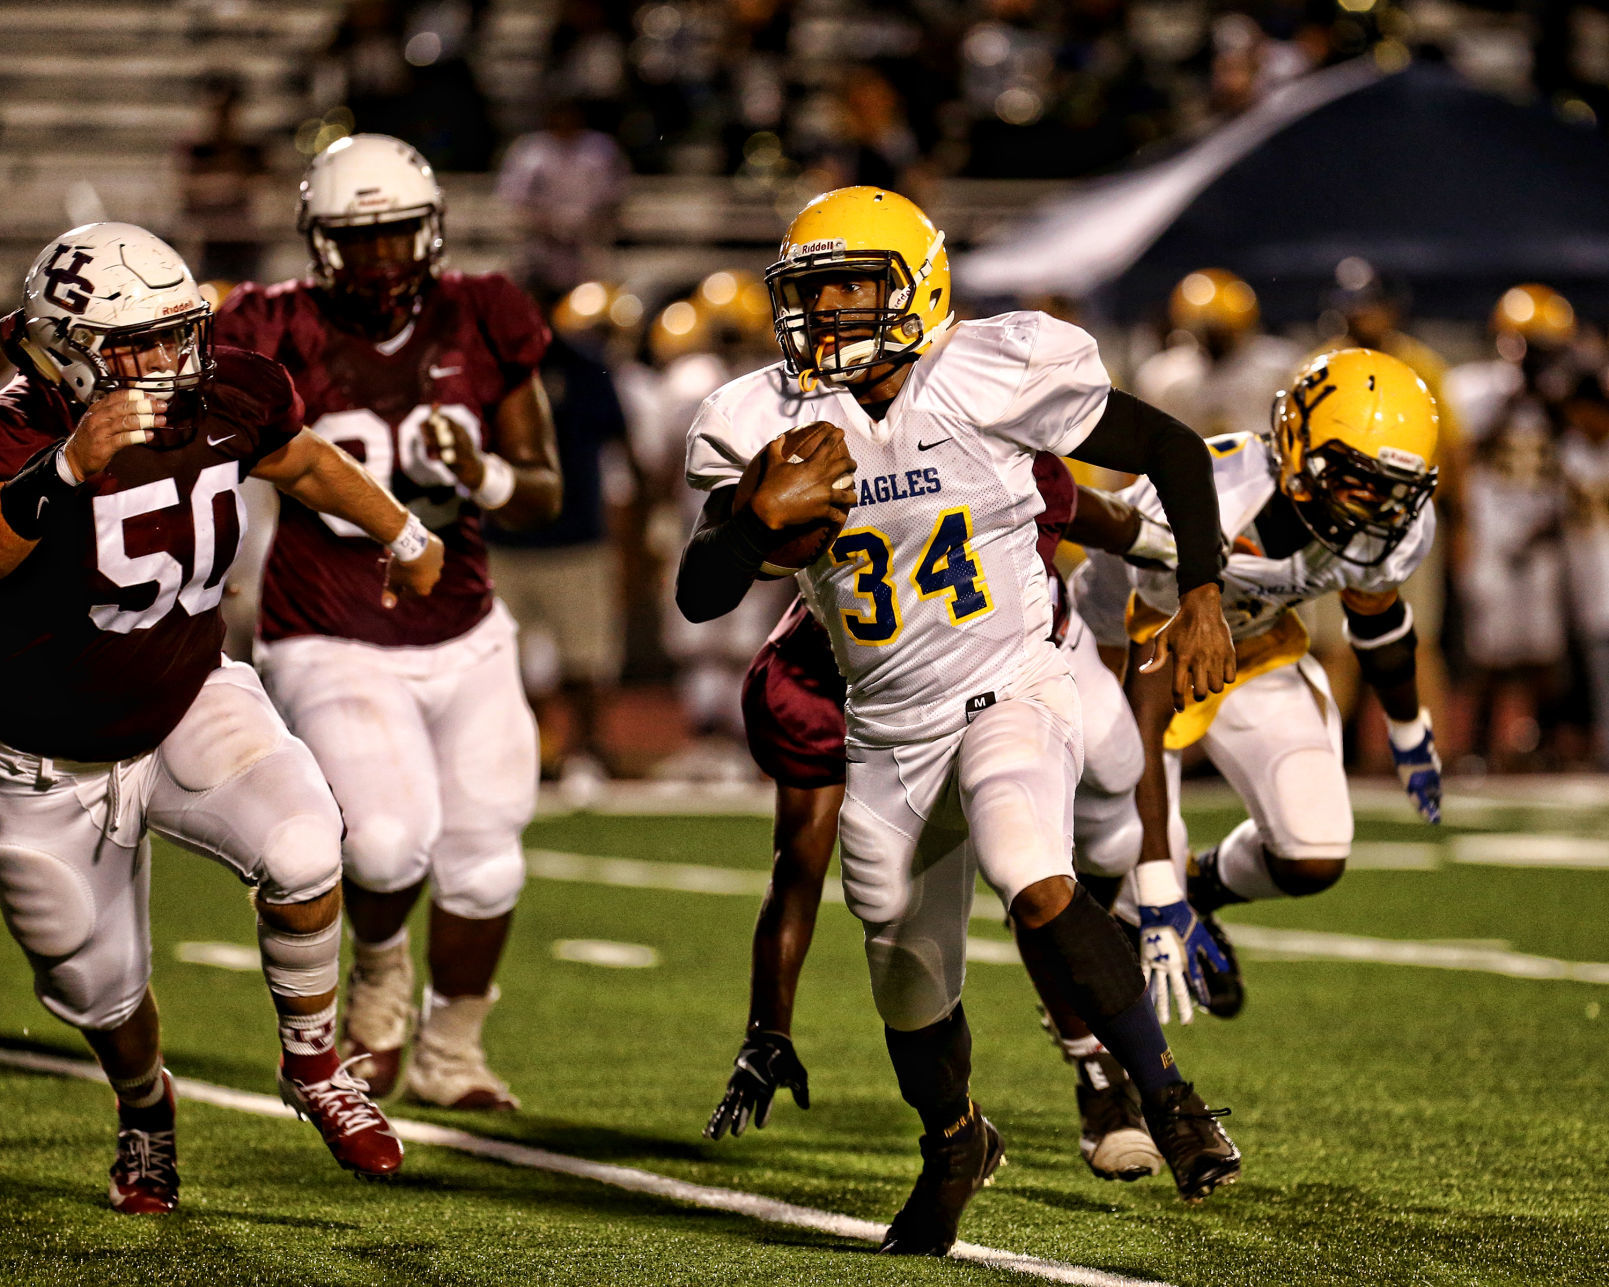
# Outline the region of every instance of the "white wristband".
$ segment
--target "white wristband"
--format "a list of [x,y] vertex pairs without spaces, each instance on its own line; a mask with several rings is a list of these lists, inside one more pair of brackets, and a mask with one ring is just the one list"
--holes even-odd
[[508,504],[515,490],[516,480],[513,466],[502,457],[493,453],[485,453],[482,457],[484,471],[483,480],[479,488],[471,494],[471,498],[482,510],[497,510]]
[[431,535],[418,516],[410,512],[403,528],[397,537],[390,542],[387,548],[399,562],[409,563],[420,557],[426,549]]
[[1136,901],[1142,906],[1164,906],[1174,903],[1185,901],[1185,895],[1171,861],[1139,862],[1134,869],[1136,888]]
[[1428,710],[1422,706],[1414,720],[1400,722],[1387,717],[1389,739],[1394,747],[1401,752],[1417,748],[1431,730],[1431,723]]
[[66,456],[66,447],[64,442],[58,449],[55,456],[55,467],[59,478],[70,487],[76,488],[84,481],[78,477],[71,463]]

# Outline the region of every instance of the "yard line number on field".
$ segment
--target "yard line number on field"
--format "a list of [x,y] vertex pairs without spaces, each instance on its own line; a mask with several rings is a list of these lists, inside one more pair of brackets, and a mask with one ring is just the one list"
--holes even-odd
[[[620,1189],[743,1216],[766,1223],[802,1228],[837,1237],[880,1242],[887,1225],[739,1191],[695,1184],[633,1168],[595,1162],[514,1142],[476,1135],[467,1131],[391,1116],[390,1121],[397,1134],[406,1142],[441,1147],[514,1166],[589,1180]],[[1140,1279],[958,1241],[950,1254],[952,1258],[1077,1287],[1172,1287],[1156,1280]],[[292,1110],[273,1097],[179,1076],[174,1082],[180,1098],[264,1117],[293,1118]],[[102,1071],[92,1063],[29,1051],[0,1049],[0,1065],[31,1072],[103,1082]]]

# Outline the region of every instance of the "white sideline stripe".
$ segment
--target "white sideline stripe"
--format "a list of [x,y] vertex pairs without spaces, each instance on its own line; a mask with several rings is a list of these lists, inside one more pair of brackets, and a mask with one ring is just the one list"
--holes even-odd
[[1452,859],[1457,863],[1513,867],[1553,867],[1587,869],[1609,868],[1609,840],[1580,836],[1528,833],[1494,833],[1481,835],[1462,835],[1452,838]]
[[1338,960],[1493,973],[1519,979],[1560,980],[1609,985],[1609,963],[1579,962],[1536,956],[1468,942],[1432,942],[1388,939],[1311,931],[1292,931],[1231,922],[1227,926],[1234,944],[1259,955],[1281,959]]
[[255,973],[261,969],[261,955],[258,947],[225,942],[209,941],[180,942],[175,950],[175,957],[179,962],[210,966],[234,971]]
[[[1609,963],[1575,962],[1462,943],[1386,939],[1309,931],[1290,931],[1233,922],[1230,928],[1235,945],[1285,959],[1327,959],[1484,972],[1525,979],[1558,979],[1609,985]],[[548,879],[664,890],[750,896],[764,892],[769,878],[765,873],[683,864],[600,857],[527,849],[529,874]],[[968,938],[967,958],[975,962],[1014,964],[1019,960],[1013,945],[992,939]],[[982,895],[974,900],[971,919],[1000,923],[1003,918],[996,901]],[[843,903],[841,887],[829,882],[822,900]]]
[[[442,1147],[518,1167],[590,1180],[620,1189],[727,1212],[769,1223],[807,1229],[834,1236],[880,1243],[887,1225],[775,1200],[760,1195],[690,1183],[632,1168],[595,1162],[505,1140],[483,1137],[455,1128],[394,1117],[389,1118],[397,1135],[407,1142]],[[958,1241],[950,1257],[1077,1287],[1172,1287],[1155,1280],[1139,1279]],[[243,1091],[179,1076],[174,1081],[181,1098],[265,1117],[290,1118],[295,1114],[275,1097]],[[0,1065],[46,1074],[104,1083],[104,1073],[93,1063],[37,1053],[0,1049]]]

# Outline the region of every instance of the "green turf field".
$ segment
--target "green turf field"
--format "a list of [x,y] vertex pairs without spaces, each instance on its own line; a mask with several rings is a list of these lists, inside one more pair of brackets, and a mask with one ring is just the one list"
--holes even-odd
[[[1163,1178],[1123,1187],[1094,1180],[1078,1157],[1072,1076],[1039,1030],[1027,980],[1014,965],[974,963],[966,1000],[975,1038],[974,1094],[1005,1135],[1009,1164],[969,1210],[962,1236],[975,1243],[1181,1287],[1609,1284],[1609,985],[1508,976],[1479,969],[1303,959],[1301,930],[1469,947],[1476,964],[1509,951],[1526,959],[1609,963],[1609,869],[1455,863],[1453,841],[1548,832],[1590,848],[1609,841],[1609,810],[1520,801],[1468,810],[1479,827],[1448,825],[1445,849],[1398,852],[1380,843],[1425,841],[1402,807],[1359,821],[1360,860],[1407,861],[1408,870],[1360,869],[1318,899],[1236,910],[1225,919],[1280,930],[1278,958],[1246,952],[1250,1000],[1242,1018],[1174,1030],[1175,1051],[1211,1102],[1234,1106],[1228,1126],[1246,1156],[1242,1183],[1186,1210]],[[780,1105],[769,1129],[712,1146],[698,1132],[720,1093],[743,1026],[753,880],[766,864],[769,823],[757,817],[566,816],[540,820],[528,835],[534,850],[645,860],[646,867],[575,862],[532,881],[518,916],[487,1047],[526,1105],[516,1116],[399,1112],[584,1158],[883,1222],[901,1203],[917,1168],[915,1118],[899,1101],[869,996],[856,923],[840,905],[825,908],[802,986],[795,1036],[811,1075],[814,1109]],[[413,1145],[400,1181],[368,1187],[337,1170],[308,1126],[190,1102],[180,1112],[183,1207],[176,1218],[138,1220],[111,1214],[103,1190],[114,1130],[105,1086],[0,1069],[0,1284],[806,1284],[1030,1282],[1030,1278],[965,1263],[879,1260],[862,1241],[771,1224],[434,1148]],[[155,866],[156,981],[171,1068],[184,1076],[271,1095],[275,1052],[270,1007],[256,973],[180,961],[181,943],[254,944],[245,893],[219,868],[159,846]],[[0,949],[0,1042],[78,1056],[82,1044],[34,1002],[20,952]],[[574,960],[589,939],[651,948],[655,965],[620,969]],[[1234,818],[1211,799],[1192,815],[1193,834],[1213,840]],[[977,918],[973,937],[1005,944],[998,920]]]

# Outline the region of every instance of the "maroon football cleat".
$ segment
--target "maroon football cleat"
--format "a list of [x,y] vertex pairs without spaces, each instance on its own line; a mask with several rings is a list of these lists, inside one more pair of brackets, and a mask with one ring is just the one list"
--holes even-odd
[[127,1214],[168,1214],[177,1208],[180,1183],[177,1167],[175,1130],[176,1100],[171,1076],[163,1069],[165,1096],[151,1109],[140,1111],[139,1118],[146,1125],[138,1127],[120,1121],[115,1158],[110,1171],[109,1199],[114,1210]]
[[398,1171],[404,1154],[404,1147],[382,1113],[368,1097],[366,1083],[349,1071],[356,1059],[348,1059],[325,1081],[303,1083],[286,1076],[282,1064],[277,1079],[281,1099],[301,1117],[313,1122],[339,1165],[363,1178],[384,1178]]

